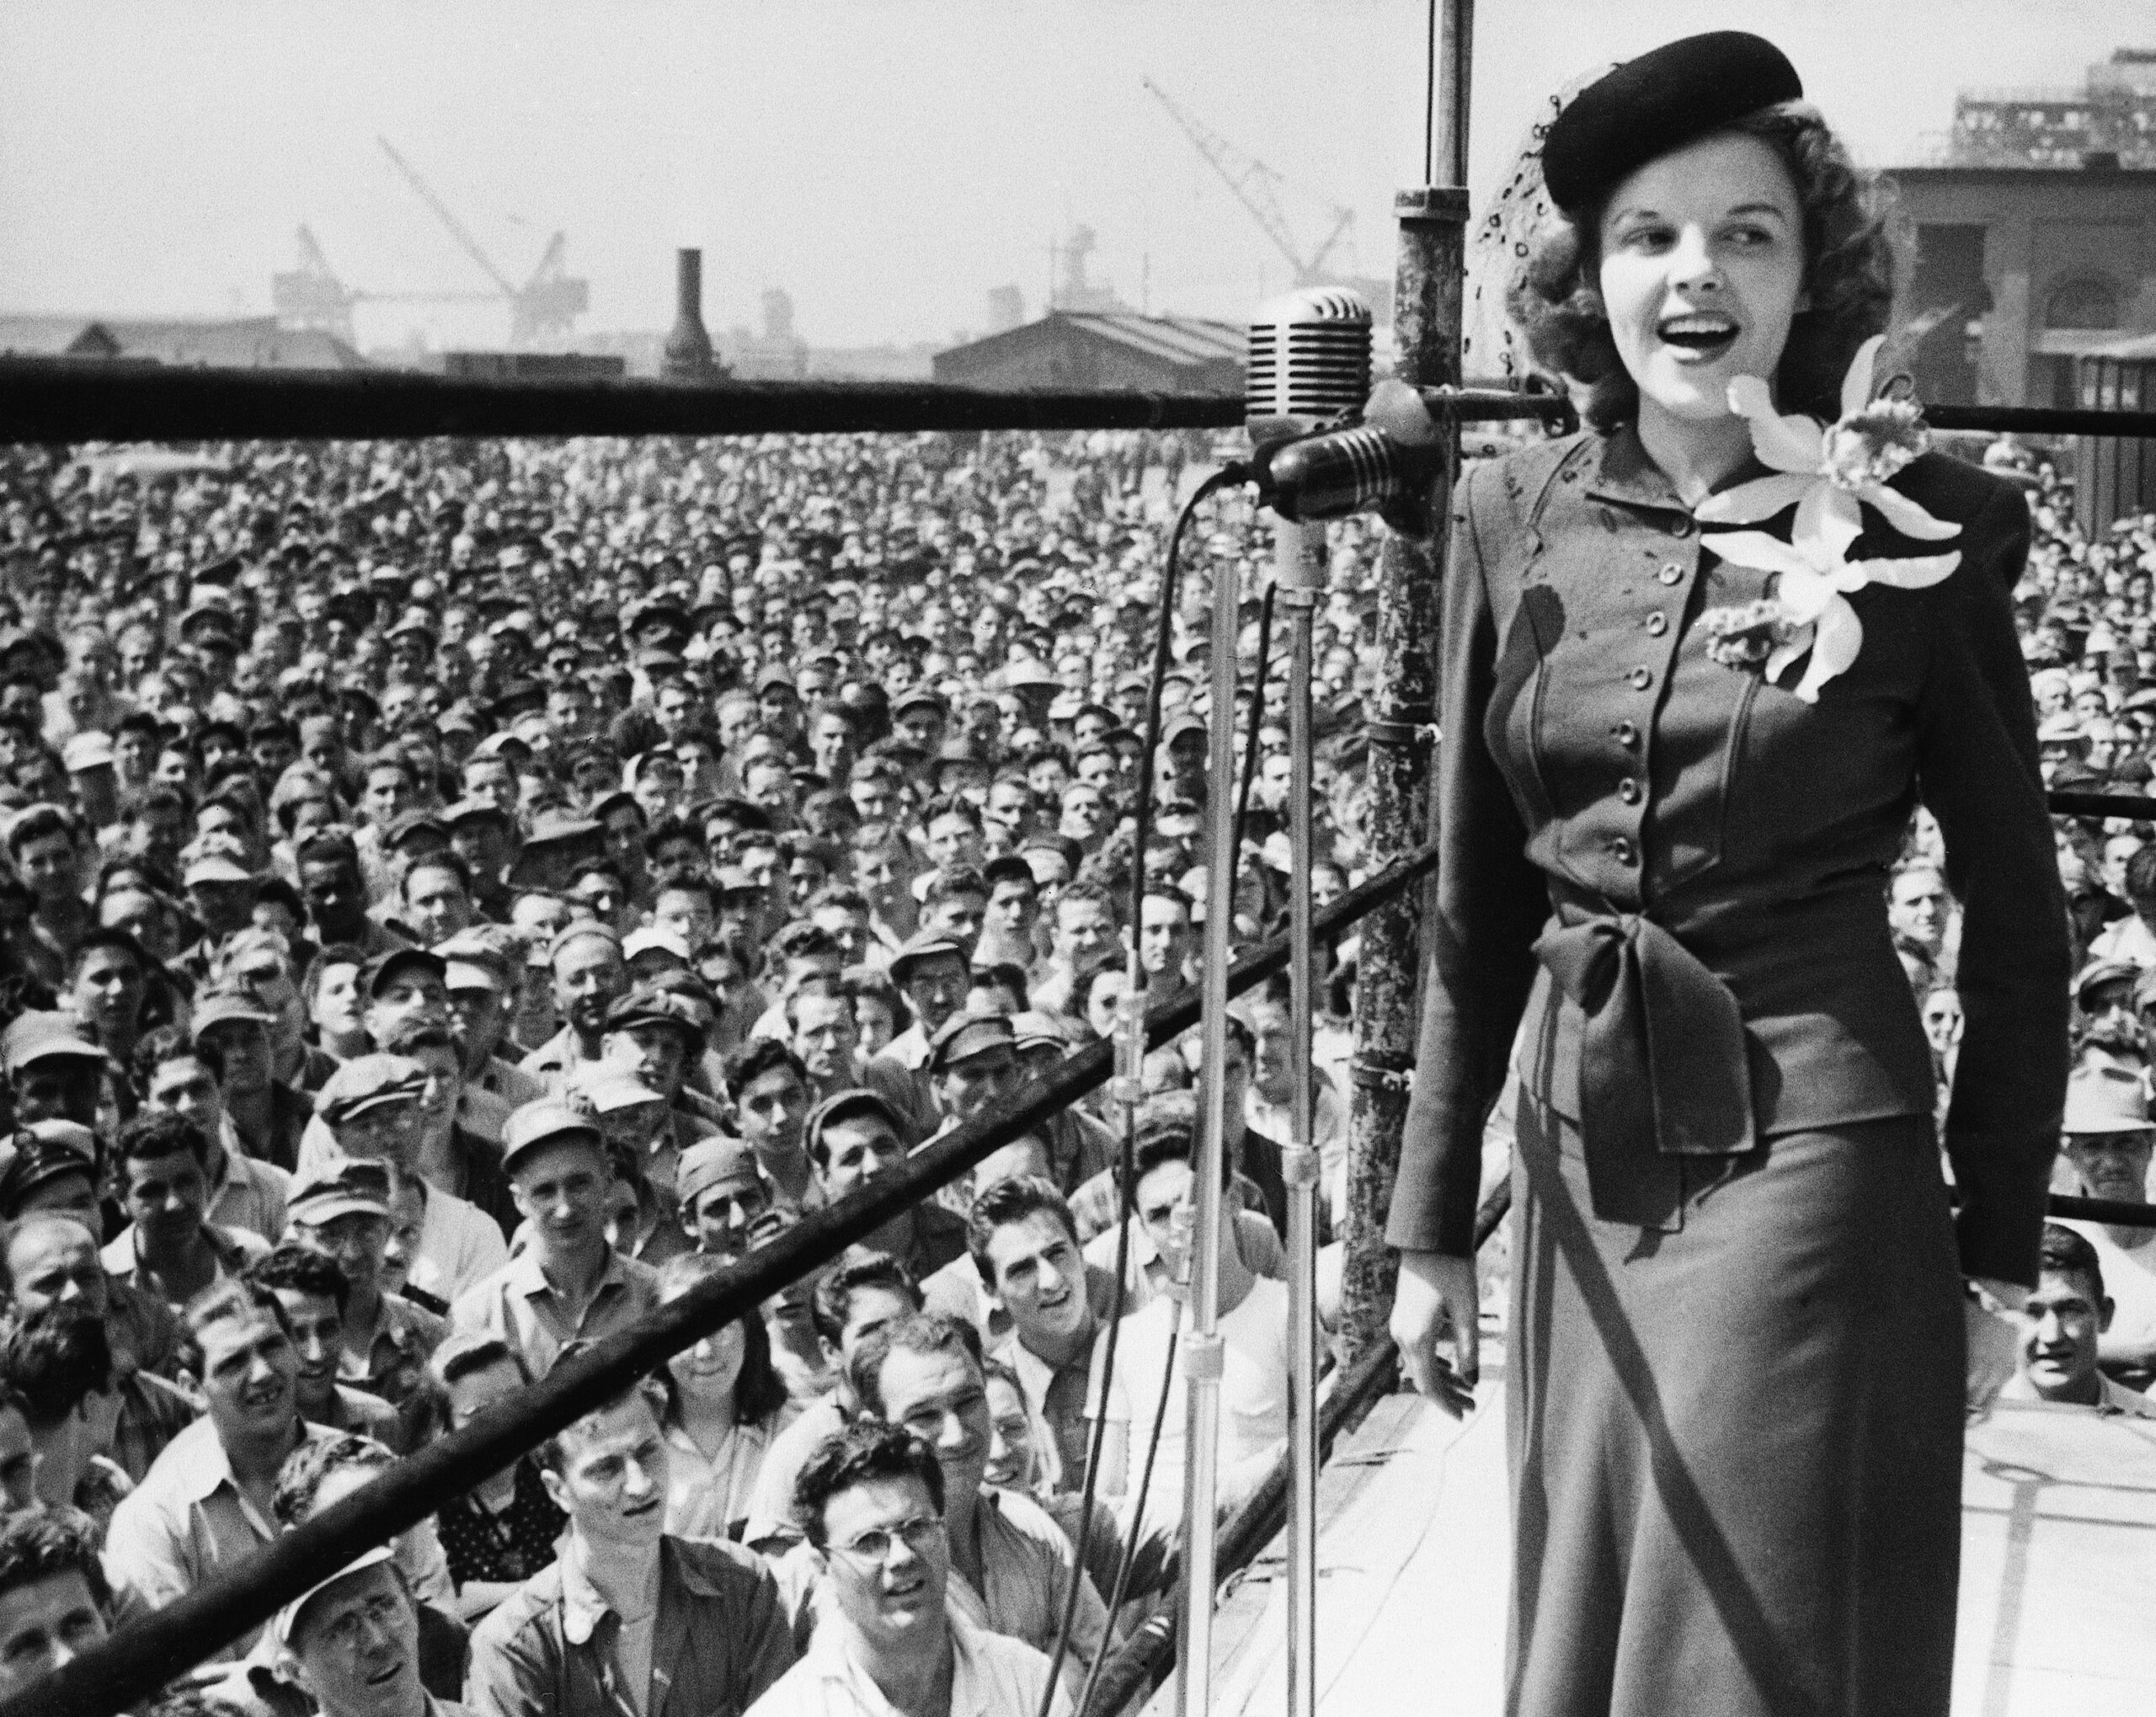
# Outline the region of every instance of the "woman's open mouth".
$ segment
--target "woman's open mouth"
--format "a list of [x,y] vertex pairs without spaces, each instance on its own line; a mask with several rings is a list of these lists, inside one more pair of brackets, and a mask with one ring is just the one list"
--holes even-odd
[[1719,312],[1692,312],[1663,318],[1657,326],[1657,333],[1664,343],[1705,361],[1721,356],[1733,345],[1742,329],[1734,319]]

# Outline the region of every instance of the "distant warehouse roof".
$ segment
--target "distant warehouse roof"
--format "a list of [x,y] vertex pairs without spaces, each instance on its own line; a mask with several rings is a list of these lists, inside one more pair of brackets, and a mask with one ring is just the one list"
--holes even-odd
[[274,316],[212,321],[132,319],[57,315],[0,315],[0,355],[60,356],[144,360],[173,365],[296,369],[355,369],[367,367],[359,353],[344,342],[320,330],[294,330],[280,328]]
[[1038,321],[938,353],[933,360],[935,379],[940,382],[998,388],[1125,388],[1198,394],[1241,393],[1247,331],[1237,325],[1198,318],[1056,311]]

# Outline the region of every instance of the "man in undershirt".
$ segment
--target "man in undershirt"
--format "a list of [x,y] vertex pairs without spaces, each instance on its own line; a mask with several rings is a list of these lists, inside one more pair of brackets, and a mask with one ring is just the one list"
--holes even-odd
[[[1100,1363],[1107,1344],[1097,1344],[1087,1416],[1111,1422],[1106,1448],[1126,1450],[1128,1458],[1113,1467],[1104,1456],[1101,1492],[1113,1501],[1126,1533],[1149,1543],[1179,1534],[1187,1449],[1187,1300],[1195,1188],[1194,1133],[1179,1111],[1140,1116],[1133,1160],[1137,1219],[1166,1266],[1169,1280],[1160,1297],[1122,1320],[1114,1373],[1103,1388]],[[1230,1512],[1255,1490],[1285,1445],[1288,1411],[1288,1306],[1286,1288],[1249,1268],[1224,1222],[1218,1258],[1219,1331],[1225,1350],[1220,1392],[1218,1507]],[[1141,1511],[1135,1494],[1144,1456],[1164,1389],[1168,1396],[1156,1460]]]

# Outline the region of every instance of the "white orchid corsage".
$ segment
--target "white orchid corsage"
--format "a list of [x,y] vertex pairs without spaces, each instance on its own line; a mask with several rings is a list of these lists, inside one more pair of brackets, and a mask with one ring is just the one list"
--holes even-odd
[[1959,535],[1959,525],[1940,521],[1888,483],[1928,447],[1921,406],[1908,397],[1872,397],[1873,367],[1883,339],[1875,336],[1859,350],[1842,384],[1842,417],[1828,427],[1804,414],[1778,415],[1765,381],[1752,376],[1733,379],[1726,392],[1731,409],[1748,419],[1757,456],[1775,473],[1710,497],[1694,510],[1698,523],[1710,527],[1756,525],[1794,504],[1796,509],[1789,542],[1756,530],[1726,530],[1704,540],[1723,560],[1775,574],[1769,595],[1758,602],[1710,611],[1700,617],[1710,657],[1732,667],[1757,668],[1772,681],[1809,650],[1811,660],[1792,695],[1816,703],[1820,688],[1856,660],[1864,632],[1847,595],[1875,583],[1911,590],[1940,583],[1958,566],[1960,553],[1849,562],[1846,553],[1862,531],[1861,505],[1870,504],[1900,535],[1934,542]]

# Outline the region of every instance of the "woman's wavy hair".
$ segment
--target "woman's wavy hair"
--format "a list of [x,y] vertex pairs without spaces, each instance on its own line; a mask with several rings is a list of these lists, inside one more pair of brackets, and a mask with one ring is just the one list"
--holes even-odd
[[[1803,104],[1785,104],[1737,120],[1724,129],[1766,142],[1790,172],[1802,210],[1809,308],[1797,313],[1774,384],[1780,409],[1806,412],[1830,422],[1839,415],[1839,384],[1859,347],[1888,324],[1893,297],[1897,248],[1891,189],[1881,180],[1860,173],[1817,111]],[[1586,389],[1584,416],[1605,433],[1636,416],[1638,389],[1620,360],[1596,281],[1600,261],[1597,243],[1608,192],[1568,220],[1558,216],[1540,237],[1511,284],[1507,305],[1538,361]]]

